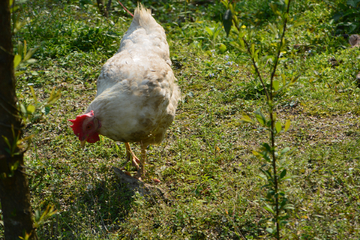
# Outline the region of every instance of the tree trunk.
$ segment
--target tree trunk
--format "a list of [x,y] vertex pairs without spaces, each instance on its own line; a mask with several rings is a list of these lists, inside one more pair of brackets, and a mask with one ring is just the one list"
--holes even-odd
[[0,3],[0,193],[1,203],[5,233],[5,239],[8,240],[18,239],[26,234],[30,235],[28,239],[37,239],[33,224],[31,207],[30,202],[30,193],[28,183],[26,176],[23,158],[23,154],[17,146],[11,151],[9,146],[5,140],[6,137],[11,145],[16,145],[16,141],[14,141],[16,137],[22,138],[22,124],[16,106],[17,100],[15,90],[15,81],[13,61],[14,58],[11,39],[11,16],[9,6],[9,0],[1,0]]

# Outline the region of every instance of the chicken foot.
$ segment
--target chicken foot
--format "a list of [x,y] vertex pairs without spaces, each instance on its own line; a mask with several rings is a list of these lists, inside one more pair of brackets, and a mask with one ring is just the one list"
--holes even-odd
[[128,142],[125,142],[125,144],[127,156],[128,161],[129,161],[131,157],[132,161],[132,162],[137,169],[138,171],[139,169],[139,165],[137,165],[141,162],[140,161],[136,156],[133,151],[132,151]]
[[141,160],[138,159],[132,151],[128,142],[125,142],[125,144],[127,156],[128,161],[129,161],[131,157],[133,163],[137,169],[137,173],[135,177],[136,178],[140,180],[145,177],[145,169],[146,155],[146,151],[147,145],[143,144],[143,142],[140,142],[141,148]]

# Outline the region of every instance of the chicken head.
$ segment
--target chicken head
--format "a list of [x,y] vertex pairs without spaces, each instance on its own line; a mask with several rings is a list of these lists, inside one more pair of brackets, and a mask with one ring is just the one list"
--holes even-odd
[[84,147],[86,141],[90,143],[94,143],[100,140],[98,130],[101,126],[101,122],[94,116],[94,111],[89,111],[91,112],[82,115],[78,115],[75,119],[68,120],[74,124],[70,126],[73,130],[74,134],[79,137],[79,139],[81,142],[81,147]]

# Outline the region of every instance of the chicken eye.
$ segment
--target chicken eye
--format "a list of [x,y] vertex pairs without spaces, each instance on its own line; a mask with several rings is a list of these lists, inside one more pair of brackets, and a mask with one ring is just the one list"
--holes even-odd
[[92,127],[89,125],[88,124],[86,128],[89,129]]

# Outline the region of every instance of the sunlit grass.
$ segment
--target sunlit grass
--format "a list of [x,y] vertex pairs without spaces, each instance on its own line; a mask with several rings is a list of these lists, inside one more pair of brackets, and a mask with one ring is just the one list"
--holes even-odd
[[[34,57],[38,62],[23,68],[26,72],[18,78],[17,87],[20,100],[32,101],[28,84],[32,83],[39,100],[47,98],[55,85],[63,94],[43,120],[26,127],[26,135],[35,134],[32,146],[25,156],[32,189],[32,203],[35,209],[44,209],[50,203],[60,212],[37,232],[41,239],[102,239],[106,238],[147,239],[242,239],[244,235],[247,239],[266,238],[266,219],[269,215],[259,204],[263,191],[259,172],[260,162],[250,153],[266,138],[265,131],[239,121],[243,113],[249,114],[259,107],[264,96],[260,85],[256,84],[248,57],[234,51],[230,43],[234,39],[226,38],[223,30],[212,44],[204,27],[214,27],[221,18],[222,7],[219,3],[197,6],[183,2],[167,3],[144,1],[145,6],[154,8],[154,16],[166,29],[175,74],[182,91],[182,99],[179,105],[175,122],[170,128],[164,142],[158,146],[151,146],[148,152],[148,174],[161,180],[160,186],[168,195],[168,200],[158,200],[155,204],[137,196],[131,196],[120,188],[111,167],[124,165],[126,159],[124,146],[104,137],[101,141],[86,147],[85,151],[80,150],[78,141],[69,127],[68,121],[85,110],[96,94],[96,80],[103,64],[117,51],[121,37],[129,26],[132,19],[117,6],[109,19],[100,16],[95,6],[86,4],[35,1],[21,7],[20,18],[32,20],[14,37],[14,41],[27,41],[29,47],[40,46]],[[289,30],[288,50],[281,63],[280,71],[289,74],[301,71],[302,75],[297,83],[279,97],[283,103],[278,109],[278,114],[291,118],[292,126],[288,134],[282,137],[280,144],[295,148],[293,155],[287,160],[288,168],[297,177],[287,186],[289,198],[295,206],[290,223],[284,233],[285,239],[357,239],[360,233],[359,219],[359,176],[360,170],[358,154],[359,142],[359,91],[354,78],[359,68],[359,49],[344,49],[349,46],[341,37],[332,37],[331,9],[324,10],[326,6],[322,1],[304,1],[304,5],[296,5],[307,24]],[[256,43],[262,45],[265,53],[272,50],[268,21],[254,22],[269,13],[266,5],[264,14],[245,4],[241,8],[249,8],[249,15],[243,17],[248,26],[253,21],[257,35]],[[328,61],[333,56],[341,63],[333,68]],[[230,50],[222,53],[217,46],[222,43]],[[131,9],[137,5],[129,1],[122,2]],[[296,44],[304,45],[297,51],[292,47]],[[141,151],[134,144],[135,154]]]

